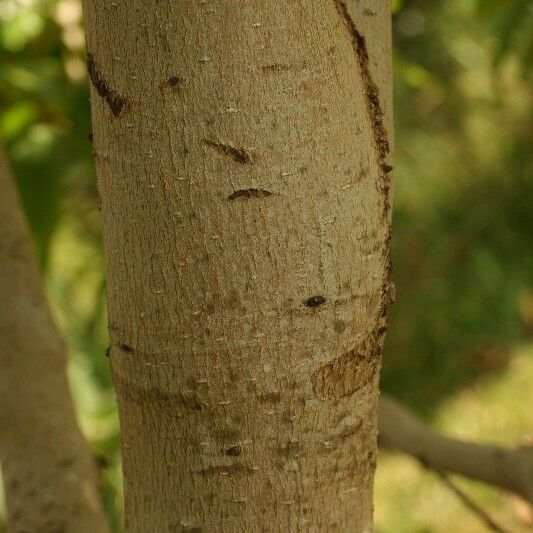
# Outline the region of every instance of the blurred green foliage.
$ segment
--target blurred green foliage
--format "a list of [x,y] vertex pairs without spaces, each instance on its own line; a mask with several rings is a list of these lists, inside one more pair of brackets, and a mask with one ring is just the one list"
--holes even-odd
[[[533,4],[528,0],[455,0],[436,2],[398,0],[394,2],[396,156],[393,237],[393,278],[397,286],[397,301],[392,313],[384,361],[382,388],[409,403],[425,417],[431,417],[438,405],[485,374],[499,374],[509,365],[513,346],[530,339],[533,331],[533,210],[531,92],[533,45]],[[113,524],[119,524],[118,425],[105,350],[107,343],[101,240],[95,180],[89,136],[90,121],[80,0],[0,0],[0,136],[8,149],[42,265],[46,273],[53,306],[74,358],[72,378],[83,425],[97,454],[105,458],[104,497]]]

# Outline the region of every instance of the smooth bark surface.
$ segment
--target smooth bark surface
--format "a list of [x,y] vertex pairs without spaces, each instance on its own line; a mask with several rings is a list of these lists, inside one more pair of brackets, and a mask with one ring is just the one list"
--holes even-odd
[[528,501],[533,502],[533,450],[529,448],[505,448],[498,446],[460,440],[437,434],[419,420],[406,409],[390,398],[382,394],[379,404],[379,440],[381,446],[403,452],[414,457],[430,468],[446,473],[455,473],[517,493]]
[[4,154],[0,151],[0,428],[0,456],[8,513],[8,532],[32,532],[99,533],[108,531],[100,504],[97,488],[96,470],[91,452],[78,427],[65,373],[65,350],[49,311],[28,228],[24,219]]
[[386,312],[393,295],[389,284],[390,148],[390,69],[389,1],[370,1],[351,13],[341,0],[299,1],[120,1],[86,0],[85,9],[95,151],[105,239],[111,362],[121,418],[127,531],[370,531],[372,526],[372,488],[376,449],[377,388]]

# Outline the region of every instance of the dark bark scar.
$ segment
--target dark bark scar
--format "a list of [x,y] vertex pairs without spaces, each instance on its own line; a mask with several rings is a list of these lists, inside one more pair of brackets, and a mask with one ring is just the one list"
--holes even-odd
[[225,455],[236,457],[241,455],[243,450],[241,446],[239,445],[234,445],[229,447],[224,451]]
[[120,342],[119,347],[123,352],[129,353],[133,353],[134,351],[134,349],[130,346],[126,344]]
[[263,198],[268,197],[273,195],[269,190],[254,188],[244,189],[235,191],[229,195],[227,199],[231,201],[238,199],[246,199]]
[[240,147],[235,147],[229,144],[216,141],[209,139],[203,139],[204,144],[212,148],[222,154],[228,156],[235,161],[242,164],[250,164],[254,162],[254,158],[252,154],[244,148]]
[[167,80],[159,84],[159,88],[162,92],[166,89],[179,89],[183,83],[184,82],[184,78],[180,76],[172,76]]
[[372,77],[369,66],[369,57],[364,36],[358,30],[348,11],[346,4],[343,0],[333,0],[336,8],[350,37],[357,61],[365,95],[367,111],[369,116],[374,142],[376,148],[380,178],[381,189],[384,195],[383,217],[388,219],[390,210],[390,178],[388,174],[392,171],[392,167],[386,163],[386,158],[390,151],[387,133],[383,123],[383,112],[380,101],[378,88]]
[[119,117],[130,108],[130,105],[126,98],[119,94],[115,89],[111,88],[106,80],[102,76],[98,69],[93,55],[88,51],[87,58],[88,73],[92,84],[100,97],[102,97],[107,103],[112,113],[115,117]]
[[303,302],[306,307],[308,307],[313,308],[318,307],[326,303],[326,299],[324,296],[320,295],[315,295],[308,298]]

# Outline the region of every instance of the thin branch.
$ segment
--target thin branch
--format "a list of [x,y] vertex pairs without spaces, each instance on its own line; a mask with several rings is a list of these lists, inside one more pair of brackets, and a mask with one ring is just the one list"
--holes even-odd
[[443,482],[459,499],[463,504],[480,518],[480,520],[484,522],[489,529],[498,533],[510,533],[510,531],[505,529],[495,521],[470,497],[462,490],[450,480],[449,476],[439,470],[428,467],[422,463],[422,465],[428,468],[441,478]]
[[533,503],[533,450],[524,448],[508,448],[459,440],[439,435],[420,421],[405,408],[389,397],[381,395],[379,407],[379,438],[380,446],[400,451],[417,459],[432,469],[445,473],[454,473],[514,492],[528,501]]

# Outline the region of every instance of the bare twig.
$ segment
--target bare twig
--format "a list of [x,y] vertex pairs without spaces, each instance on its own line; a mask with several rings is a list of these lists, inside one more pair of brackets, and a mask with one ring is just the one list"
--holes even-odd
[[445,473],[454,473],[514,492],[528,501],[533,503],[533,450],[524,448],[508,448],[450,438],[436,433],[420,421],[405,408],[389,397],[381,395],[379,407],[379,436],[380,446],[400,451],[417,459],[432,469]]
[[477,503],[455,484],[450,479],[448,475],[436,469],[433,469],[422,463],[423,465],[431,470],[440,477],[444,484],[460,499],[463,504],[480,518],[486,525],[489,529],[498,533],[511,533],[509,530],[505,529],[492,519]]

